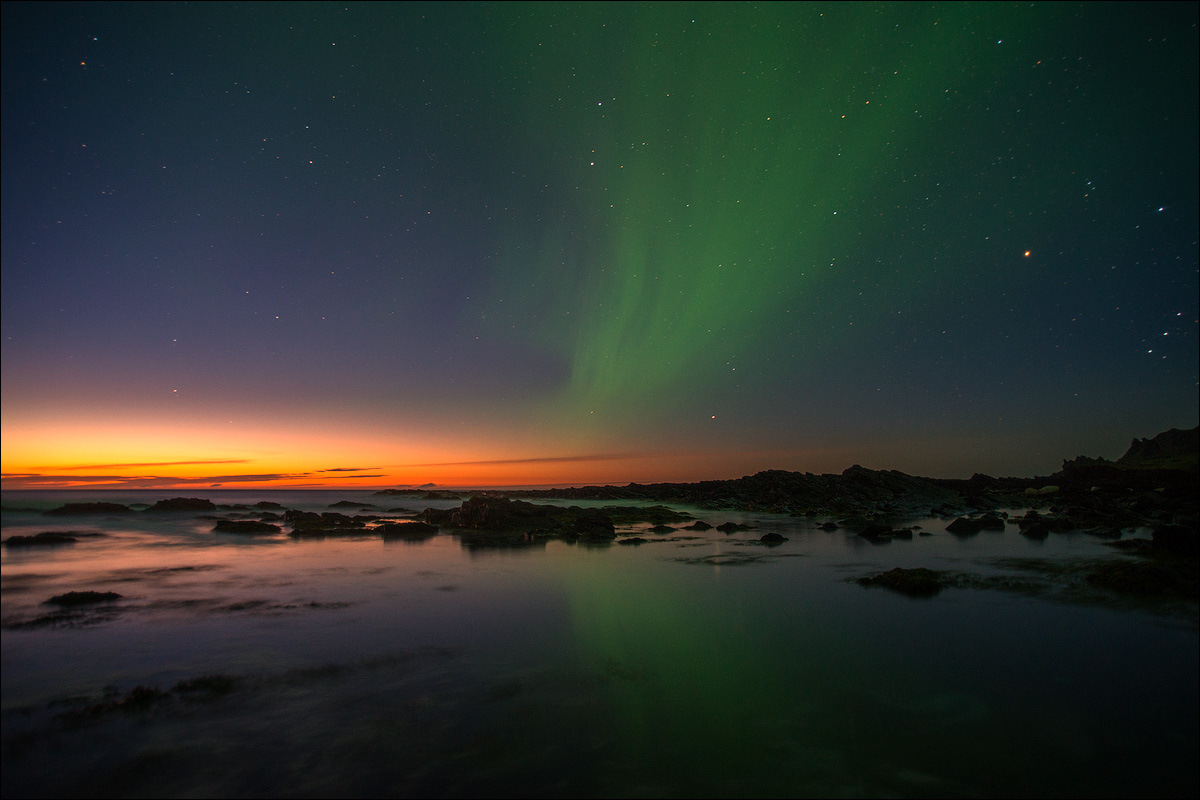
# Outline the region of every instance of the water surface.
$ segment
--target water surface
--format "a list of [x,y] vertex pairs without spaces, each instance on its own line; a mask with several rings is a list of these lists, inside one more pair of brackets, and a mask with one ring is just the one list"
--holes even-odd
[[[57,493],[4,493],[4,518],[4,537],[58,529],[102,533],[67,546],[2,550],[3,783],[4,795],[207,796],[1015,796],[1192,796],[1198,791],[1198,642],[1195,603],[1136,602],[1097,593],[1079,579],[1076,565],[1129,557],[1080,532],[1030,542],[1014,528],[961,538],[944,531],[948,520],[915,520],[928,535],[876,545],[846,531],[823,532],[819,520],[685,509],[713,525],[735,520],[755,527],[735,534],[683,530],[664,535],[628,528],[653,541],[640,546],[589,546],[552,541],[525,548],[467,549],[448,532],[414,544],[364,536],[317,540],[213,534],[213,521],[188,514],[45,518],[35,511],[82,499],[145,504],[169,495],[73,496]],[[319,512],[340,499],[386,507],[451,507],[458,503],[343,491],[204,494],[216,504],[270,502]],[[948,570],[959,582],[932,598],[914,599],[853,581],[898,566]],[[120,600],[64,613],[43,603],[54,595],[85,590],[119,593]],[[757,541],[770,530],[789,538],[776,548]]]

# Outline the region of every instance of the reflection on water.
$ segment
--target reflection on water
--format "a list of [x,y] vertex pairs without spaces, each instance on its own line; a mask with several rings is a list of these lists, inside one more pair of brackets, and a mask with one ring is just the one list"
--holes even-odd
[[[732,520],[756,526],[740,533],[627,529],[650,541],[638,546],[585,547],[551,540],[529,548],[468,551],[446,532],[420,542],[383,540],[369,534],[323,539],[213,534],[213,520],[185,514],[47,518],[36,513],[79,497],[5,493],[4,521],[4,537],[71,530],[102,534],[64,545],[3,549],[3,791],[8,795],[568,796],[784,795],[789,796],[1192,795],[1197,791],[1198,645],[1195,603],[1136,603],[1086,590],[1071,565],[1126,557],[1087,535],[1066,533],[1031,542],[1011,528],[961,539],[945,532],[946,520],[917,520],[928,535],[878,545],[843,531],[820,531],[818,520],[691,511],[713,525]],[[458,505],[451,501],[375,497],[365,492],[206,495],[220,506],[269,500],[290,508],[320,511],[346,498],[388,508]],[[956,577],[937,597],[916,600],[853,581],[896,567],[928,567]],[[79,605],[46,605],[48,599],[80,591],[114,592],[119,599]],[[789,539],[775,548],[758,542],[770,530]],[[150,504],[162,496],[129,496],[111,502]]]

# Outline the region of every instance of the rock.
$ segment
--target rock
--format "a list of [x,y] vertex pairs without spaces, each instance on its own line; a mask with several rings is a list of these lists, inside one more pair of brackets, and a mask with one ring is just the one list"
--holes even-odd
[[976,534],[982,530],[1004,531],[1005,525],[1004,521],[992,514],[988,514],[977,518],[967,517],[959,517],[949,524],[946,529],[947,531],[960,536],[968,536]]
[[375,509],[379,507],[368,503],[352,501],[340,501],[327,506],[332,509],[337,508]]
[[912,597],[930,597],[939,593],[942,588],[941,578],[942,573],[924,568],[905,569],[895,568],[887,572],[871,577],[860,578],[857,582],[864,586],[879,586]]
[[1045,521],[1037,521],[1029,524],[1024,524],[1020,526],[1019,530],[1022,535],[1031,540],[1045,540],[1048,536],[1051,530],[1051,526]]
[[384,523],[379,525],[374,529],[386,540],[400,539],[413,540],[422,540],[427,539],[437,534],[439,529],[436,525],[418,521],[410,522]]
[[218,520],[213,529],[213,533],[248,534],[271,534],[281,532],[281,527],[270,523],[251,520]]
[[768,545],[778,545],[789,540],[789,539],[776,532],[770,532],[760,537],[759,541]]
[[79,539],[71,532],[44,532],[29,536],[18,535],[10,537],[4,541],[5,547],[30,547],[68,545],[76,543]]
[[727,522],[717,526],[716,529],[726,534],[729,534],[734,532],[748,530],[752,529],[752,526],[748,525],[731,522]]
[[1096,586],[1120,592],[1144,595],[1154,595],[1163,594],[1171,588],[1173,577],[1169,571],[1157,565],[1143,562],[1114,562],[1099,565],[1086,574],[1086,580]]
[[819,529],[830,532],[838,530],[839,526],[834,521],[828,521],[819,526],[821,528]]
[[136,513],[129,507],[121,504],[104,502],[91,502],[89,503],[68,503],[58,508],[46,511],[43,515],[54,516],[86,515],[93,514],[119,514]]
[[644,538],[635,536],[616,540],[616,543],[620,545],[640,545],[652,541]]
[[113,592],[79,591],[73,591],[54,596],[42,604],[55,605],[66,607],[112,602],[122,598],[120,594]]
[[1195,467],[1200,449],[1200,427],[1187,430],[1171,429],[1155,436],[1151,439],[1134,439],[1126,453],[1119,458],[1116,463],[1122,466],[1144,468],[1178,468]]
[[1168,525],[1154,528],[1152,532],[1152,541],[1156,550],[1178,556],[1193,557],[1198,556],[1198,534],[1196,529],[1178,525]]
[[157,512],[188,512],[211,511],[217,510],[217,506],[207,499],[179,497],[161,500],[144,510],[146,513]]
[[572,532],[580,538],[586,541],[609,541],[615,538],[615,528],[612,518],[601,509],[583,509],[575,516]]
[[278,503],[267,501],[261,501],[254,504],[253,508],[263,510],[285,510],[284,506]]
[[685,528],[700,531],[707,531],[713,529],[713,526],[703,521],[698,520]]
[[890,526],[874,524],[870,524],[858,531],[857,535],[869,541],[877,543],[881,542],[890,541],[893,537],[893,531]]
[[660,525],[662,524],[654,526],[649,529],[649,532],[661,534],[676,532],[676,528],[666,525]]

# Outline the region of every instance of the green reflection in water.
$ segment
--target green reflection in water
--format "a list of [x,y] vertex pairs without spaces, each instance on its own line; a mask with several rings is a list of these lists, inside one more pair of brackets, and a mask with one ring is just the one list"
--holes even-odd
[[829,761],[828,755],[797,746],[796,718],[810,718],[798,705],[811,705],[803,687],[787,683],[778,652],[756,619],[761,611],[742,576],[728,574],[743,569],[684,565],[664,571],[661,564],[611,551],[600,556],[564,560],[562,576],[570,610],[578,669],[597,678],[605,706],[598,716],[607,723],[605,751],[614,754],[614,781],[625,771],[674,791],[746,791],[793,783],[798,768],[811,773],[813,756]]

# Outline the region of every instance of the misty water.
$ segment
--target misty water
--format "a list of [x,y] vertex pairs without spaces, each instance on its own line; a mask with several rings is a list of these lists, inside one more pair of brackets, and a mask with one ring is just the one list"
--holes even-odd
[[[1138,602],[1099,593],[1078,578],[1078,564],[1130,557],[1081,532],[1029,541],[1014,527],[963,538],[947,533],[945,519],[918,519],[914,538],[876,545],[845,530],[821,531],[822,520],[681,508],[714,525],[731,520],[755,526],[742,532],[641,533],[647,544],[595,546],[552,541],[524,548],[468,549],[448,531],[421,542],[385,541],[373,535],[312,540],[212,533],[213,520],[184,514],[52,518],[38,513],[72,500],[147,503],[176,494],[77,495],[4,492],[4,537],[67,529],[102,534],[60,547],[2,548],[3,795],[8,796],[837,796],[1193,796],[1198,789],[1198,643],[1196,603]],[[457,502],[348,492],[261,492],[203,493],[218,505],[273,501],[289,508],[323,511],[340,499],[386,507],[453,507]],[[949,571],[957,584],[930,598],[912,598],[853,581],[899,566]],[[116,592],[119,600],[61,613],[44,601],[69,591]],[[774,548],[758,542],[770,530],[789,538]]]

